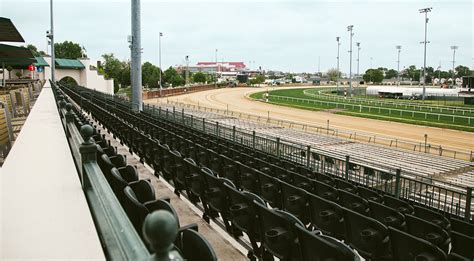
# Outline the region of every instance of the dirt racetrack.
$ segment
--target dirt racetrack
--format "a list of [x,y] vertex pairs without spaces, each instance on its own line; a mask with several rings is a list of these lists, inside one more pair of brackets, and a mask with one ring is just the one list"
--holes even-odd
[[[222,88],[212,90],[171,97],[163,98],[188,104],[200,105],[205,107],[226,110],[228,105],[228,111],[241,112],[266,117],[270,111],[270,117],[275,119],[292,121],[304,124],[312,124],[326,126],[328,118],[329,119],[331,128],[335,128],[356,131],[361,131],[394,138],[408,140],[416,142],[424,142],[424,134],[428,134],[428,143],[436,144],[445,147],[468,152],[474,150],[474,133],[445,129],[386,121],[339,115],[328,112],[319,111],[319,112],[268,104],[262,102],[250,100],[247,96],[252,93],[266,90],[266,88]],[[145,101],[151,104],[156,104],[161,102],[157,99]]]

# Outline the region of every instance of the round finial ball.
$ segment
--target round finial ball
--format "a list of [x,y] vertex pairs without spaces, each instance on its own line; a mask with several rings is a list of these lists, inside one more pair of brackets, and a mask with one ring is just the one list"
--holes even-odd
[[164,210],[155,211],[147,216],[144,222],[143,229],[143,233],[146,240],[153,250],[157,253],[168,251],[172,245],[176,238],[178,233],[178,226],[177,221],[173,215],[169,212]]
[[65,107],[68,112],[72,109],[72,104],[68,103],[66,103]]
[[80,132],[84,139],[84,141],[88,141],[93,134],[94,130],[91,125],[86,124],[82,126],[81,125]]

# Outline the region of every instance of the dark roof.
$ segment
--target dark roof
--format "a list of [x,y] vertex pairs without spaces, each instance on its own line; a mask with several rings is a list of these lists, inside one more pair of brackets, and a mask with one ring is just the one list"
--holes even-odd
[[23,38],[11,21],[10,19],[2,17],[0,17],[0,41],[7,42],[25,42]]
[[55,63],[58,68],[73,69],[84,69],[85,67],[79,60],[73,59],[63,59],[57,58],[56,60],[55,58]]
[[3,63],[6,66],[10,65],[11,66],[26,66],[35,63],[36,61],[35,57],[33,55],[30,50],[24,47],[20,47],[2,44],[0,44],[0,67]]

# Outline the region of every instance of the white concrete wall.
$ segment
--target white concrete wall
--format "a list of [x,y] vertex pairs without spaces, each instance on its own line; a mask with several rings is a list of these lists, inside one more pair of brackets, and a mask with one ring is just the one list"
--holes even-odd
[[[86,68],[81,70],[67,69],[60,69],[56,68],[56,74],[55,76],[57,81],[61,80],[64,77],[69,76],[76,80],[79,85],[92,89],[111,94],[115,93],[114,92],[114,83],[113,79],[107,80],[103,75],[99,75],[96,70],[90,70],[90,65],[96,66],[97,62],[93,60],[87,59],[79,59]],[[49,80],[51,75],[51,67],[45,67],[44,73],[39,73],[38,76],[42,79]],[[44,57],[45,61],[49,64],[51,64],[51,57]]]

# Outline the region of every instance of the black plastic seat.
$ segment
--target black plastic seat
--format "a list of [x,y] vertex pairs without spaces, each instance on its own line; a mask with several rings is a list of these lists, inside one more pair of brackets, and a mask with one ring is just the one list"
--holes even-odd
[[391,260],[390,249],[390,241],[387,227],[378,221],[351,210],[347,209],[344,209],[344,217],[346,234],[346,238],[349,244],[357,250],[360,255],[367,259],[374,260]]
[[346,190],[343,190],[339,189],[338,192],[339,198],[339,202],[341,206],[352,210],[362,214],[367,215],[369,212],[369,204],[367,200],[361,197]]
[[461,233],[470,237],[474,238],[474,224],[461,220],[457,218],[452,218],[451,217],[450,222],[452,226],[452,231],[457,231],[455,232]]
[[314,194],[315,194],[328,200],[337,202],[338,200],[338,192],[336,188],[331,185],[327,185],[329,184],[320,181],[314,180],[313,179]]
[[349,182],[345,180],[339,179],[341,178],[336,178],[335,180],[336,188],[340,190],[342,190],[355,194],[357,194],[357,186],[356,186],[350,182]]
[[292,184],[297,187],[302,189],[310,193],[314,193],[314,186],[312,185],[312,181],[311,179],[299,174],[296,174],[292,176],[293,180]]
[[357,192],[358,190],[358,195],[370,201],[374,201],[379,203],[383,203],[383,196],[374,190],[362,186],[358,186]]
[[297,218],[303,222],[304,224],[308,224],[310,220],[309,217],[310,216],[309,209],[310,211],[309,204],[307,194],[304,190],[282,181],[281,180],[282,203],[282,209],[292,214]]
[[295,225],[298,239],[299,243],[302,260],[313,261],[333,260],[342,261],[353,261],[358,260],[356,255],[352,249],[348,246],[334,238],[329,236],[323,235],[318,235],[314,232],[311,232],[299,225]]
[[259,186],[259,182],[257,174],[255,173],[256,171],[255,169],[248,167],[245,163],[245,166],[243,163],[237,162],[237,166],[239,169],[239,175],[241,183],[241,187],[245,190],[258,194],[260,193]]
[[214,218],[219,215],[221,216],[226,229],[230,233],[232,233],[231,227],[229,219],[230,218],[229,207],[229,203],[226,192],[224,186],[224,182],[231,183],[231,182],[223,178],[216,177],[213,172],[204,172],[204,177],[206,181],[205,195],[209,208],[210,218]]
[[451,231],[451,243],[452,249],[451,247],[450,255],[455,256],[458,260],[459,258],[463,258],[466,260],[474,260],[474,237],[470,237],[461,233],[455,231]]
[[[255,207],[254,200],[258,200],[258,197],[253,195],[250,193],[242,192],[238,191],[232,183],[224,183],[223,186],[227,194],[231,222],[233,229],[233,233],[236,237],[240,236],[240,231],[246,233],[250,240],[252,246],[252,250],[250,250],[247,257],[251,258],[262,256],[261,248],[256,243],[261,241],[260,230],[259,232],[258,224],[257,211]],[[260,199],[261,203],[265,205],[264,201]]]
[[123,203],[124,197],[123,190],[129,183],[138,181],[138,175],[135,168],[129,165],[128,165],[122,170],[124,171],[120,171],[116,168],[115,167],[111,169],[110,174],[110,179],[109,183],[117,198],[118,198],[119,202]]
[[287,212],[275,209],[270,209],[261,203],[255,202],[259,220],[259,225],[262,237],[262,243],[266,250],[276,257],[281,260],[299,260],[299,249],[296,243],[297,235],[294,226],[296,224],[304,227],[304,224],[294,216]]
[[385,195],[384,196],[384,204],[389,207],[390,207],[403,214],[412,214],[414,213],[414,209],[413,206],[412,206],[404,200],[399,199],[391,196]]
[[336,203],[323,198],[312,194],[308,194],[308,196],[310,207],[310,217],[312,226],[316,229],[321,230],[325,234],[341,239],[345,239],[345,229],[344,224],[343,209]]
[[141,231],[143,222],[146,217],[150,212],[145,206],[145,203],[156,199],[153,188],[148,181],[142,180],[130,183],[129,185],[124,188],[124,209],[138,233],[141,235]]
[[372,201],[369,200],[369,204],[371,217],[377,220],[382,223],[386,226],[388,227],[390,226],[400,230],[405,230],[406,225],[405,221],[405,217],[401,213],[396,211],[396,210],[378,202]]
[[429,242],[425,240],[419,238],[397,229],[390,227],[389,226],[389,230],[391,242],[391,247],[394,260],[413,261],[423,260],[430,261],[447,261],[447,256],[441,249]]
[[215,252],[210,244],[202,235],[197,232],[189,229],[182,232],[181,249],[185,259],[191,261],[214,261],[218,260],[217,256]]
[[438,225],[444,229],[448,232],[452,231],[451,230],[451,225],[448,219],[441,214],[439,213],[424,207],[419,206],[415,206],[414,208],[415,212],[415,216],[430,222],[434,224]]
[[448,232],[438,225],[434,224],[430,222],[412,215],[407,214],[405,217],[407,228],[407,232],[412,235],[428,241],[433,244],[437,246],[447,253],[449,249],[450,239]]
[[281,208],[282,206],[281,190],[280,185],[280,181],[264,173],[257,171],[255,172],[257,173],[259,180],[261,194],[259,195],[271,206],[275,208]]

